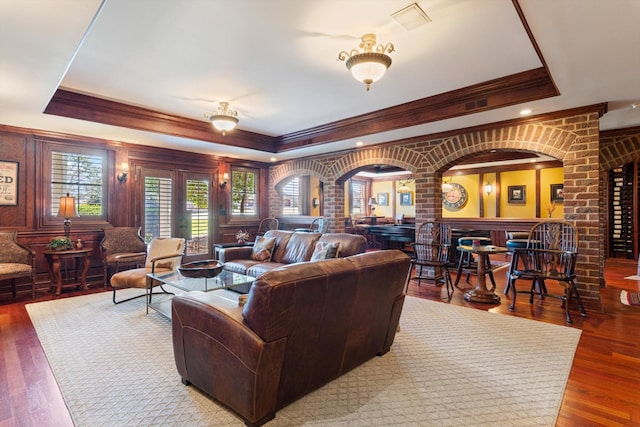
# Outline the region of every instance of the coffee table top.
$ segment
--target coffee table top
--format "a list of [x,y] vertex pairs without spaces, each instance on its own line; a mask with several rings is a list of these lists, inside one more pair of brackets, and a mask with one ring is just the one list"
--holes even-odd
[[[223,270],[217,277],[211,278],[188,278],[182,275],[177,271],[154,274],[148,274],[147,277],[154,280],[148,282],[148,287],[147,291],[150,298],[153,285],[150,282],[157,281],[183,291],[201,291],[206,292],[219,290],[221,292],[225,292],[239,288],[235,292],[245,293],[255,278],[250,276]],[[171,318],[171,301],[173,293],[178,294],[171,288],[167,298],[154,297],[152,302],[147,298],[147,313],[149,308],[152,308],[166,317]]]
[[177,271],[154,274],[148,274],[148,277],[184,291],[203,291],[205,292],[220,289],[232,289],[237,286],[247,285],[253,282],[255,278],[250,276],[223,270],[219,275],[213,278],[188,278],[182,275]]

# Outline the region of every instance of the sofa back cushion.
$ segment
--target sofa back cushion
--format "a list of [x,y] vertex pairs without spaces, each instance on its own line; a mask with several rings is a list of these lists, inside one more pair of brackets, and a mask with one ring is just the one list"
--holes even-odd
[[347,257],[365,252],[367,247],[367,241],[362,235],[358,235],[345,233],[325,233],[320,237],[319,242],[328,243],[340,243],[338,257]]
[[282,260],[287,249],[287,244],[293,233],[292,231],[282,230],[268,230],[264,235],[264,237],[271,238],[271,237],[275,238],[275,244],[271,260],[273,262],[280,263],[284,262]]
[[304,262],[310,260],[315,248],[315,244],[322,235],[319,233],[301,232],[294,232],[287,243],[286,250],[283,254],[281,262],[286,264],[290,264]]
[[[316,262],[285,265],[268,271],[256,278],[249,292],[249,298],[243,310],[245,321],[263,340],[269,342],[288,336],[291,340],[294,329],[305,334],[305,324],[319,323],[326,316],[336,319],[351,315],[354,305],[358,308],[354,311],[364,311],[382,309],[372,302],[393,296],[402,295],[409,266],[409,257],[398,250],[388,250],[365,253],[347,258],[339,258]],[[353,322],[358,319],[343,319]]]
[[403,291],[410,260],[408,256],[397,250],[389,250],[365,253],[346,258],[337,258],[322,261],[285,265],[264,273],[255,280],[249,292],[249,298],[243,309],[244,322],[263,340],[270,343],[283,338],[287,341],[278,390],[278,404],[281,405],[294,400],[388,349],[394,339],[404,299]]

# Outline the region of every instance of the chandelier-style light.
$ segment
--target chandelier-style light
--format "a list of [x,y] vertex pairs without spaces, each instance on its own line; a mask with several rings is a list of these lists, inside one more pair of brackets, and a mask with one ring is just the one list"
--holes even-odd
[[346,59],[346,66],[350,71],[355,79],[365,84],[368,92],[371,84],[381,78],[392,63],[391,58],[385,53],[392,53],[394,50],[394,46],[391,42],[386,45],[380,44],[376,46],[376,38],[375,34],[366,34],[361,37],[362,42],[358,46],[364,50],[361,54],[357,49],[353,49],[349,52],[343,51],[339,53],[338,60],[343,61]]
[[205,113],[205,118],[211,121],[213,126],[218,130],[222,132],[223,136],[227,134],[225,133],[234,129],[239,120],[237,117],[237,111],[230,108],[228,102],[219,102],[220,106],[218,108],[216,112],[209,112]]
[[411,193],[412,189],[407,185],[414,182],[414,178],[410,178],[405,181],[406,182],[399,181],[399,186],[396,191],[401,194],[407,193]]
[[445,178],[445,179],[442,183],[442,191],[443,193],[447,193],[452,190],[453,186],[452,187],[453,177],[449,177],[449,178]]

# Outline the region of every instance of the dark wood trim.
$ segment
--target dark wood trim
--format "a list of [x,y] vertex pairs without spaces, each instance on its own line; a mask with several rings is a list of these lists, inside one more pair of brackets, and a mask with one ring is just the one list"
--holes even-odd
[[280,146],[278,151],[286,151],[307,146],[347,139],[452,118],[559,95],[547,71],[542,67],[466,87],[384,109],[292,133],[279,137]]
[[618,129],[604,130],[600,131],[600,136],[601,140],[607,138],[623,137],[627,137],[634,134],[640,134],[640,126]]
[[276,153],[276,142],[272,137],[239,129],[229,132],[225,136],[213,130],[211,124],[203,121],[186,118],[160,112],[149,109],[99,98],[62,89],[58,89],[45,109],[44,113],[128,128],[176,136],[251,149]]
[[45,113],[129,128],[165,134],[274,153],[392,130],[480,112],[559,95],[546,69],[538,68],[485,82],[388,108],[276,137],[236,129],[224,136],[212,130],[210,124],[205,122],[163,113],[140,107],[103,99],[58,88],[45,110]]

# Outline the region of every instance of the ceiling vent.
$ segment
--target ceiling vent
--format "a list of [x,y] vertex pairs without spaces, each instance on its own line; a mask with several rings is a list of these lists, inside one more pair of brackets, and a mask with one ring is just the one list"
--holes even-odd
[[427,15],[420,7],[417,3],[414,3],[392,14],[391,13],[391,17],[397,21],[401,26],[407,30],[412,30],[420,26],[431,22],[431,20]]

